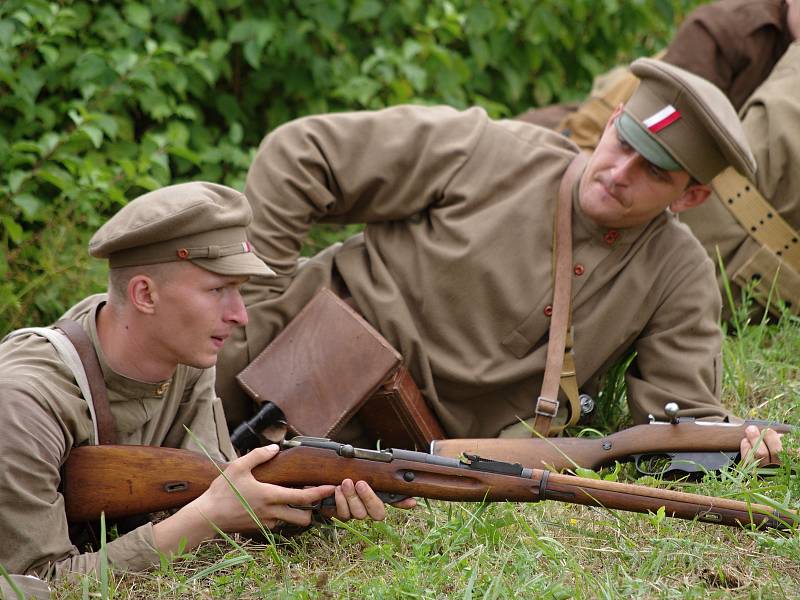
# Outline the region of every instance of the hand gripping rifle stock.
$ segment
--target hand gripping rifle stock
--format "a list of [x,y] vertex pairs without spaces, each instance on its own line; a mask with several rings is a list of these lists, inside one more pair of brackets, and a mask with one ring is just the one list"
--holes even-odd
[[[791,431],[790,425],[760,421],[747,421],[743,423],[709,422],[675,417],[671,422],[653,422],[628,428],[607,436],[596,438],[571,437],[551,438],[472,438],[435,440],[431,445],[431,453],[438,456],[456,458],[464,454],[476,454],[498,460],[520,463],[526,467],[551,469],[558,472],[579,467],[593,470],[619,462],[634,460],[639,471],[645,474],[669,476],[676,473],[682,474],[717,470],[738,459],[740,445],[746,426],[755,425],[761,430],[769,427],[782,434]],[[647,466],[653,458],[666,458],[665,467],[657,471]]]
[[[320,438],[294,438],[272,459],[254,469],[253,474],[259,481],[286,486],[338,484],[345,478],[366,481],[376,492],[387,494],[395,501],[411,496],[451,501],[525,501],[551,500],[637,512],[655,512],[663,506],[668,516],[734,526],[749,525],[782,528],[797,526],[797,515],[780,513],[767,506],[643,486],[574,477],[473,456],[459,460],[404,450],[366,450]],[[102,511],[109,518],[180,507],[201,495],[219,473],[218,466],[200,454],[185,450],[137,446],[104,446],[73,448],[63,470],[63,490],[68,521],[80,521],[98,518]]]

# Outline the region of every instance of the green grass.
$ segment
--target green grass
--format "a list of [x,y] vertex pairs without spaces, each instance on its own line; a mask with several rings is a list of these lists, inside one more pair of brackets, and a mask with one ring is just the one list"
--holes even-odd
[[[192,553],[145,574],[111,574],[105,596],[97,580],[67,582],[56,587],[56,598],[90,597],[129,598],[465,598],[800,598],[800,535],[756,532],[693,522],[556,503],[483,505],[466,503],[422,502],[415,511],[390,510],[386,521],[340,523],[314,528],[299,536],[270,546],[243,539],[206,543]],[[774,419],[800,424],[800,319],[784,314],[779,321],[747,320],[745,311],[737,311],[738,323],[724,341],[724,402],[738,414],[752,418]],[[697,483],[665,484],[687,491],[758,501],[767,500],[785,508],[797,507],[800,489],[794,470],[800,468],[800,459],[790,450],[785,457],[785,465],[769,478],[756,478],[754,469],[733,468]],[[611,400],[604,423],[625,420]],[[618,386],[613,380],[606,388],[611,399]],[[797,448],[796,440],[789,436],[787,446]],[[621,479],[629,477],[631,469],[623,469]]]

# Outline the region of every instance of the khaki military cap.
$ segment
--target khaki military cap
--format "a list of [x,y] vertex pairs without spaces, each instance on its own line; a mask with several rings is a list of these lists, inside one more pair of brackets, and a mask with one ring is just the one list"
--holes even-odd
[[639,59],[631,64],[631,70],[640,80],[640,84],[626,105],[616,124],[621,136],[647,160],[666,170],[684,170],[701,183],[707,183],[728,166],[732,166],[747,178],[754,179],[756,164],[735,109],[721,90],[705,79],[662,61],[651,59]]
[[138,197],[127,204],[96,232],[89,243],[89,253],[96,258],[108,258],[110,268],[136,266],[185,260],[214,273],[235,276],[271,276],[275,273],[254,254],[246,237],[246,227],[252,219],[252,212],[244,195],[236,190],[217,184],[202,182],[192,182],[165,187]]

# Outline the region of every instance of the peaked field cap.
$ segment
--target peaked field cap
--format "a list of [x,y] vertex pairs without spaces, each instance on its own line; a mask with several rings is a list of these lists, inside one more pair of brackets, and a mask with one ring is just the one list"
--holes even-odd
[[243,194],[226,186],[204,182],[192,182],[164,187],[135,198],[121,209],[94,234],[89,243],[89,254],[97,258],[108,258],[110,268],[144,265],[186,260],[213,273],[235,276],[275,276],[274,272],[254,254],[246,237],[246,227],[252,219],[251,209]]
[[723,92],[708,80],[660,60],[641,58],[632,63],[631,70],[640,80],[639,86],[624,107],[623,118],[618,119],[617,123],[621,136],[648,160],[666,169],[682,168],[701,183],[707,183],[728,166],[732,166],[748,179],[754,179],[756,164],[737,113]]

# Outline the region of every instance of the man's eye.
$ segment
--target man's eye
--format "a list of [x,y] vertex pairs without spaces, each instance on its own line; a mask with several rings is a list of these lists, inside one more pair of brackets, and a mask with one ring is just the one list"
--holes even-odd
[[669,182],[669,177],[667,173],[662,169],[656,166],[651,164],[650,167],[650,171],[654,178],[658,179],[660,181],[665,182]]

